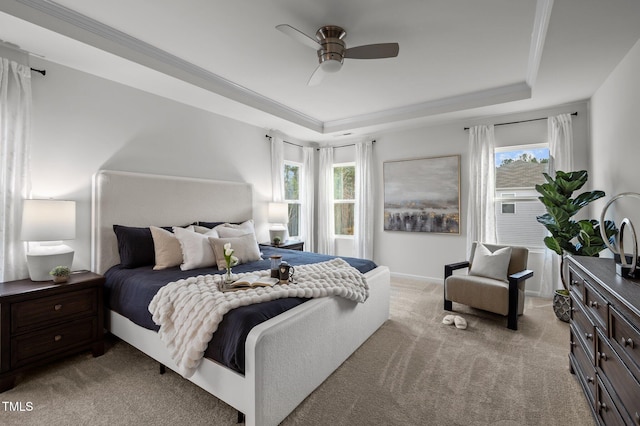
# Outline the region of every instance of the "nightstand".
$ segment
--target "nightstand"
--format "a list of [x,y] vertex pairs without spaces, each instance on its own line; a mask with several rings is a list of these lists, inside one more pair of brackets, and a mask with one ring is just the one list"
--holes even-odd
[[55,284],[51,281],[43,282],[34,282],[29,279],[0,283],[0,392],[14,388],[16,376],[29,368],[46,364],[54,360],[85,350],[91,350],[94,357],[104,354],[103,329],[103,291],[104,277],[90,272],[71,273],[68,283]]
[[261,245],[269,246],[274,247],[285,249],[301,251],[305,250],[304,249],[304,241],[291,240],[287,240],[280,244],[281,245],[276,245],[272,243],[261,243]]

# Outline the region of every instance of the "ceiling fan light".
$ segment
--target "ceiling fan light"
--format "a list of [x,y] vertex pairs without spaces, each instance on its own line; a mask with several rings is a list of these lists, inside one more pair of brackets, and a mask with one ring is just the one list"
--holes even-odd
[[343,63],[337,60],[336,60],[331,59],[323,61],[320,65],[323,71],[329,73],[333,73],[338,72],[341,68]]

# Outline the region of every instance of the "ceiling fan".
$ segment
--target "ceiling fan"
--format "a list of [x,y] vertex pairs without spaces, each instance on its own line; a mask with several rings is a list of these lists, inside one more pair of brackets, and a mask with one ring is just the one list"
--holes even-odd
[[318,29],[314,38],[287,24],[281,24],[276,26],[278,30],[298,41],[317,50],[319,65],[309,79],[308,84],[310,86],[318,85],[326,73],[334,73],[340,70],[345,58],[358,59],[374,59],[396,57],[399,51],[399,47],[398,43],[386,43],[365,45],[347,48],[344,39],[347,33],[342,27],[331,25],[324,26]]

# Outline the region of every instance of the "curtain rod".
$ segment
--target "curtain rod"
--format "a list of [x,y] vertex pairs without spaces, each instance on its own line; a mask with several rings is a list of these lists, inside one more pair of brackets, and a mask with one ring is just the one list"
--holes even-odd
[[[43,57],[42,55],[34,54],[33,53],[20,48],[20,47],[11,43],[3,41],[0,41],[0,47],[2,47],[22,53],[28,55],[26,56],[33,55]],[[46,74],[46,70],[42,68],[42,70],[31,67],[30,68],[31,71],[39,73],[43,76],[47,75]]]
[[[302,145],[291,142],[284,140],[283,139],[283,143],[284,143],[299,147],[304,148],[304,146]],[[265,139],[266,138],[271,141],[272,140],[272,136],[268,135],[265,135]]]
[[[352,143],[350,144],[341,145],[335,146],[327,146],[327,148],[331,147],[332,148],[341,148],[355,146],[356,144],[357,143]],[[376,143],[376,140],[374,140],[370,141],[374,144]],[[315,149],[318,151],[321,149],[319,148]]]
[[[494,126],[498,126],[516,124],[522,123],[535,121],[544,120],[548,119],[548,117],[544,117],[542,118],[537,118],[525,120],[501,123],[494,124]],[[579,115],[578,114],[578,112],[574,112],[569,115],[575,116]],[[469,130],[469,127],[464,127],[464,130]]]

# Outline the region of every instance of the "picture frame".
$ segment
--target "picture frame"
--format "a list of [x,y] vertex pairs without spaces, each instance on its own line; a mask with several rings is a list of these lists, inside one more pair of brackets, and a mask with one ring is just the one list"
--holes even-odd
[[383,163],[384,199],[384,231],[390,231],[438,233],[460,235],[460,155],[445,156],[388,161]]

